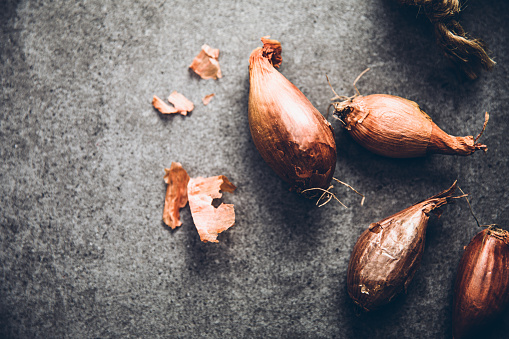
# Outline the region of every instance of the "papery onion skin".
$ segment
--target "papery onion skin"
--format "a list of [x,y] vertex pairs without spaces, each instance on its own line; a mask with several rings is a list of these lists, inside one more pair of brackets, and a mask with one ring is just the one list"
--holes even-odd
[[350,258],[347,275],[347,290],[354,303],[366,311],[375,310],[388,303],[397,295],[407,288],[419,266],[424,249],[426,229],[431,212],[448,203],[448,198],[452,196],[456,187],[456,182],[450,188],[430,198],[425,200],[380,221],[372,224],[362,234],[355,245]]
[[453,306],[453,338],[456,339],[472,337],[478,335],[489,322],[506,309],[509,304],[509,232],[499,228],[490,227],[478,233],[466,247],[459,265],[456,279]]
[[417,103],[397,96],[382,94],[374,94],[366,96],[358,96],[350,100],[334,103],[335,113],[344,123],[351,136],[361,145],[372,152],[383,156],[395,158],[406,158],[421,157],[432,153],[468,156],[479,149],[486,150],[486,145],[475,143],[473,136],[459,137],[451,136],[438,127],[426,113],[422,111]]
[[330,124],[311,103],[300,90],[275,69],[281,62],[281,47],[279,41],[263,38],[264,48],[257,48],[251,54],[249,62],[250,85],[249,98],[249,122],[251,134],[255,145],[262,157],[281,178],[290,184],[292,189],[299,191],[310,188],[327,188],[331,181],[336,166],[336,148],[333,131]]

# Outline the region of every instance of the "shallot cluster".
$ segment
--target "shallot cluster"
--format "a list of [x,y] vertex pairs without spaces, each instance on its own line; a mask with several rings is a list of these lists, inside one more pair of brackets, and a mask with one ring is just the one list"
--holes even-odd
[[[299,89],[277,70],[282,62],[282,48],[279,41],[262,37],[263,46],[253,50],[249,58],[249,86],[248,119],[252,139],[261,156],[272,169],[297,192],[319,189],[327,191],[336,169],[337,150],[332,126]],[[453,196],[458,185],[455,181],[450,188],[369,225],[357,240],[350,257],[347,273],[347,291],[354,303],[365,311],[378,310],[407,288],[419,267],[424,252],[426,232],[431,212],[440,216],[443,207],[454,199],[467,196]],[[340,101],[333,102],[334,114],[355,141],[373,153],[392,158],[410,158],[436,154],[468,156],[479,150],[486,151],[488,146],[477,142],[485,129],[490,115],[486,112],[483,128],[478,136],[452,136],[438,127],[416,102],[392,95],[378,94],[362,96],[359,91],[354,97],[335,97]],[[475,236],[466,248],[457,272],[453,308],[453,338],[458,339],[471,335],[498,315],[509,305],[509,232],[498,227],[490,226]],[[208,178],[191,178],[176,162],[167,172],[165,179],[168,185],[164,222],[173,228],[180,226],[179,211],[189,201],[191,212],[202,241],[217,242],[217,234],[232,226],[235,221],[232,205],[213,206],[213,200],[221,197],[221,191],[231,192],[236,188],[223,176]],[[206,46],[191,66],[198,74],[203,67],[203,78],[220,78],[221,74],[217,60],[218,52]],[[163,113],[176,113],[186,114],[195,106],[179,109],[170,107],[154,95],[154,105]],[[212,94],[203,99],[204,106],[212,98]]]

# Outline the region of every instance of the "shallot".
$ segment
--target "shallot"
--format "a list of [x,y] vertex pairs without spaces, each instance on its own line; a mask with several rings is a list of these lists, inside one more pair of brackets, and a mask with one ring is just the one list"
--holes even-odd
[[394,297],[407,288],[419,266],[424,249],[426,230],[431,212],[439,213],[437,209],[449,202],[456,188],[456,181],[450,188],[436,195],[403,210],[378,222],[373,223],[362,233],[354,247],[349,263],[347,277],[347,287],[348,293],[355,303],[366,311],[374,310],[390,302]]
[[297,191],[313,188],[327,188],[334,173],[336,162],[336,147],[332,128],[330,124],[324,117],[311,103],[300,90],[275,69],[282,63],[280,41],[265,38],[261,38],[264,45],[252,51],[249,61],[250,86],[249,97],[249,122],[251,134],[255,145],[262,157],[277,174]]
[[453,338],[457,339],[479,335],[478,331],[499,315],[509,304],[509,232],[494,226],[490,226],[477,234],[466,247],[459,265],[456,279],[453,306]]
[[340,120],[353,139],[370,151],[383,156],[395,158],[404,158],[421,157],[432,153],[469,156],[477,150],[487,151],[487,146],[476,142],[483,132],[489,117],[488,113],[485,114],[485,121],[482,131],[475,139],[471,136],[459,137],[449,135],[436,125],[428,115],[413,101],[396,96],[383,94],[374,94],[366,96],[357,95],[351,98],[332,104],[335,110],[334,115]]

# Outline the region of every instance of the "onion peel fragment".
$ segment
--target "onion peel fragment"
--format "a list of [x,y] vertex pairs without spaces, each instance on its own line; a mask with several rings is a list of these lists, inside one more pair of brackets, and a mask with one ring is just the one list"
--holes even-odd
[[204,178],[200,177],[191,179],[188,184],[188,194],[191,213],[196,227],[200,236],[201,241],[206,242],[218,242],[217,238],[218,234],[233,226],[235,222],[234,204],[227,204],[221,203],[217,208],[213,206],[213,200],[222,198],[222,192],[227,192],[232,193],[237,188],[223,175],[219,176]]
[[169,95],[168,100],[173,106],[173,107],[167,104],[161,99],[155,95],[153,97],[153,102],[152,100],[153,107],[163,114],[173,114],[178,113],[185,116],[189,112],[191,112],[194,108],[193,102],[188,99],[183,95],[177,92],[178,91],[174,91]]
[[156,108],[160,113],[165,114],[169,114],[178,113],[178,110],[165,103],[164,101],[155,95],[154,94],[152,103],[155,109]]
[[204,105],[208,105],[212,99],[215,95],[215,93],[210,93],[212,94],[209,94],[202,98],[202,102]]
[[190,179],[189,176],[180,163],[176,162],[172,162],[170,169],[165,168],[165,172],[164,181],[168,184],[166,193],[165,202],[163,213],[163,222],[173,229],[183,224],[180,220],[180,208],[183,208],[187,204],[188,200],[187,186]]
[[370,225],[359,237],[350,257],[347,274],[347,290],[354,303],[367,312],[378,309],[388,303],[397,295],[403,291],[406,291],[420,265],[424,249],[426,232],[431,212],[441,214],[440,208],[455,199],[466,196],[453,196],[457,185],[456,180],[451,187],[431,197]]
[[193,60],[189,68],[191,69],[198,75],[203,79],[215,79],[222,78],[222,74],[218,60],[219,54],[219,49],[214,49],[204,43],[200,52]]
[[168,100],[174,106],[178,113],[182,114],[183,115],[187,115],[187,113],[192,111],[194,108],[194,104],[182,94],[177,92],[178,91],[174,91],[169,95]]

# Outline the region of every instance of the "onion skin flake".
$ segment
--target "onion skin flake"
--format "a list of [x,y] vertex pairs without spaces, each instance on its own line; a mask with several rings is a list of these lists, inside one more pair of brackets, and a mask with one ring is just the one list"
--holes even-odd
[[235,224],[235,218],[234,205],[221,203],[218,207],[213,206],[213,200],[221,198],[223,192],[233,193],[236,188],[224,175],[206,178],[199,177],[190,179],[188,185],[188,191],[190,210],[196,227],[202,242],[218,242],[217,238],[218,234],[226,230]]
[[219,49],[213,48],[204,43],[200,52],[193,60],[189,67],[192,70],[203,79],[216,79],[222,78],[222,74],[218,59],[219,57]]
[[221,199],[224,192],[232,193],[237,188],[223,175],[205,178],[201,177],[195,178],[190,178],[188,174],[179,162],[172,162],[170,169],[166,168],[165,173],[164,180],[167,184],[167,188],[163,213],[163,222],[173,229],[182,225],[180,218],[180,209],[186,206],[188,202],[194,223],[202,242],[218,242],[217,238],[218,234],[226,230],[235,224],[235,213],[233,204],[224,204]]

